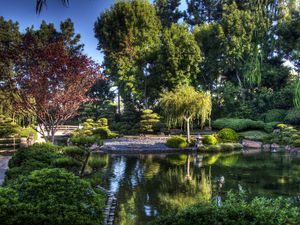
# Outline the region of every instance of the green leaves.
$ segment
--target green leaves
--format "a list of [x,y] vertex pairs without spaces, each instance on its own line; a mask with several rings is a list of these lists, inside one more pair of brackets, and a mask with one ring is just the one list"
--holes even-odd
[[295,94],[294,99],[294,103],[295,107],[299,108],[300,110],[300,78],[295,87],[294,96]]
[[162,94],[160,100],[160,104],[165,115],[168,120],[170,124],[176,124],[183,121],[184,119],[188,119],[192,120],[196,119],[200,119],[202,127],[206,121],[210,118],[211,110],[211,98],[210,94],[195,90],[192,86],[186,85],[179,85],[172,91],[166,92]]

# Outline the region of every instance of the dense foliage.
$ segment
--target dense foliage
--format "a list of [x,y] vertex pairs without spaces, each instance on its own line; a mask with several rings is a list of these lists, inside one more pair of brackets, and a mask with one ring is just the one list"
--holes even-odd
[[15,153],[9,162],[9,167],[5,177],[4,187],[0,187],[0,214],[1,224],[5,225],[22,224],[45,224],[49,225],[60,224],[87,224],[94,225],[103,223],[102,212],[105,202],[105,195],[101,191],[93,189],[88,181],[81,179],[78,175],[82,167],[87,155],[85,151],[78,147],[63,147],[54,145],[50,143],[44,143],[42,144],[35,144],[31,147],[20,149]]
[[148,109],[142,112],[140,123],[140,131],[143,133],[153,133],[153,132],[158,130],[158,126],[160,122],[160,118],[158,114],[153,112],[152,110]]
[[207,135],[203,136],[203,138],[202,143],[206,145],[214,145],[218,143],[218,139],[213,135]]
[[269,199],[262,197],[257,197],[250,201],[245,200],[242,196],[238,196],[229,194],[221,206],[211,203],[196,205],[176,214],[173,214],[160,218],[153,222],[148,223],[152,225],[183,225],[188,224],[203,225],[214,224],[233,225],[250,224],[273,225],[279,225],[286,224],[297,225],[300,220],[299,208],[293,207],[289,200],[285,200],[281,198],[275,199]]
[[91,225],[102,224],[102,210],[105,203],[103,194],[95,192],[87,181],[83,180],[71,173],[63,169],[52,168],[54,169],[48,169],[36,170],[32,172],[27,176],[19,179],[11,186],[0,188],[0,212],[1,224],[6,225],[24,224],[39,225],[37,224],[58,225],[68,224],[81,225],[86,224]]
[[199,91],[198,91],[193,87],[185,84],[183,85],[179,85],[172,91],[166,92],[161,94],[160,103],[164,113],[170,124],[175,124],[179,123],[186,122],[187,130],[187,141],[190,142],[190,124],[194,119],[199,119],[202,128],[208,120],[210,120],[212,106],[211,105],[211,94]]
[[277,123],[279,122],[265,123],[262,121],[255,121],[250,119],[246,119],[226,118],[221,118],[216,120],[212,123],[213,128],[219,129],[220,130],[224,128],[230,128],[236,131],[255,130],[263,130],[267,132],[272,132]]
[[183,148],[187,147],[188,143],[187,144],[187,139],[183,137],[179,136],[173,136],[175,137],[168,138],[166,144],[168,147],[175,148]]
[[233,129],[229,128],[224,128],[217,133],[218,138],[222,141],[220,142],[228,142],[233,143],[237,142],[239,137],[238,136],[238,135]]

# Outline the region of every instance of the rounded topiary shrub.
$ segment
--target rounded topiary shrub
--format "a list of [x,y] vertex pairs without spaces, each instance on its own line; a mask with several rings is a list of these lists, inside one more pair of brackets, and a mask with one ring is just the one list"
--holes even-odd
[[238,135],[233,129],[229,128],[224,128],[217,133],[219,139],[223,142],[237,142],[238,140]]
[[204,143],[202,144],[209,145],[214,145],[218,143],[218,142],[217,138],[213,135],[205,135],[203,138],[202,142]]
[[183,148],[187,147],[187,142],[186,138],[179,136],[176,136],[172,137],[168,139],[167,140],[166,144],[168,147],[175,148]]

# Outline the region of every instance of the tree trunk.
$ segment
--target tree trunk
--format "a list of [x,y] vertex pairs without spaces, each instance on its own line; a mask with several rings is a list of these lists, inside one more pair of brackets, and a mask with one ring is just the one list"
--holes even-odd
[[190,118],[186,118],[185,121],[186,119],[186,124],[187,126],[186,125],[187,133],[187,142],[190,143]]
[[118,101],[117,107],[117,111],[120,116],[121,113],[121,100],[120,93],[120,89],[118,89],[117,101]]
[[190,155],[188,155],[187,158],[187,168],[186,173],[187,171],[186,178],[187,180],[191,180],[190,171]]

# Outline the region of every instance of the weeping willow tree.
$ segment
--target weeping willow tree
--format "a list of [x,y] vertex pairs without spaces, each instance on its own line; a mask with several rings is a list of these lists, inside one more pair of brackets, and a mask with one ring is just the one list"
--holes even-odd
[[166,92],[162,94],[159,101],[163,111],[169,124],[173,124],[176,125],[185,121],[187,130],[187,139],[190,143],[190,122],[196,119],[199,119],[201,127],[203,127],[206,121],[210,119],[212,107],[211,96],[210,94],[200,91],[195,90],[195,88],[191,86],[187,85],[179,85],[172,91]]

